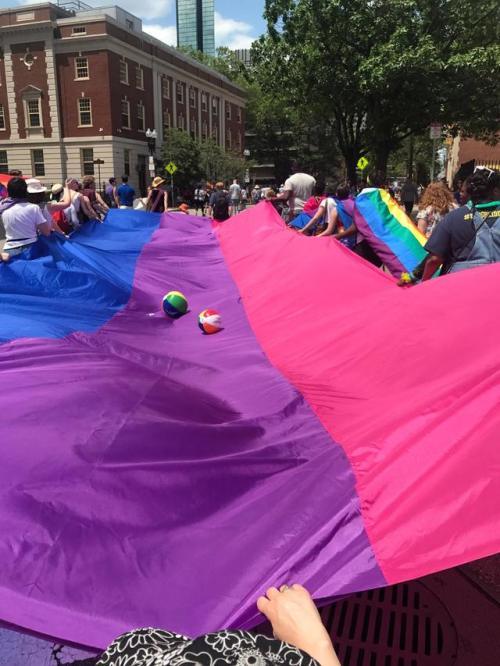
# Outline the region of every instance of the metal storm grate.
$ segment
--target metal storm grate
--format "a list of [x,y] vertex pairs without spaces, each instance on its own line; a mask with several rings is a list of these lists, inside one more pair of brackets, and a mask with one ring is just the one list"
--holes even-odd
[[321,609],[322,619],[332,638],[343,666],[452,666],[456,660],[458,645],[458,638],[454,623],[446,608],[434,594],[422,582],[413,582],[382,589],[358,594]]

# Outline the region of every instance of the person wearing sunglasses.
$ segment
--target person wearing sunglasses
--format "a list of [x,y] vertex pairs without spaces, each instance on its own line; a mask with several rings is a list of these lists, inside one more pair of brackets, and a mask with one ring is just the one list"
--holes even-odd
[[466,182],[467,204],[447,214],[440,224],[436,226],[425,247],[429,254],[425,264],[422,281],[430,279],[441,266],[441,274],[452,273],[500,261],[500,173],[488,168],[478,166]]

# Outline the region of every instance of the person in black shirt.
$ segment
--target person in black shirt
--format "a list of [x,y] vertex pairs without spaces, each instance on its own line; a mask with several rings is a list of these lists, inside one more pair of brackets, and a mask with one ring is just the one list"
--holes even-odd
[[466,190],[470,200],[468,204],[450,212],[435,228],[425,247],[429,254],[425,264],[422,281],[430,279],[441,265],[441,275],[500,261],[500,173],[484,167],[477,167],[466,183]]

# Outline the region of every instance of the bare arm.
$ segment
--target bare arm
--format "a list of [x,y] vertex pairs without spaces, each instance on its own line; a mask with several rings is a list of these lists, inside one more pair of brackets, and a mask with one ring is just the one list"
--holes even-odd
[[432,278],[438,269],[443,263],[443,258],[435,254],[431,254],[427,259],[424,269],[423,275],[422,277],[422,281],[426,281]]
[[105,212],[109,211],[109,207],[108,206],[102,198],[99,192],[96,191],[96,198],[99,205]]
[[338,217],[338,212],[336,208],[334,208],[330,216],[327,224],[327,228],[320,234],[317,236],[319,237],[332,235],[337,226],[339,215]]
[[72,200],[71,195],[71,191],[66,186],[64,189],[64,195],[62,199],[58,202],[47,202],[47,206],[50,212],[54,211],[63,210],[70,206]]
[[88,198],[88,197],[81,195],[81,206],[86,216],[90,219],[96,219],[97,216],[96,213],[92,207]]
[[52,225],[48,222],[43,221],[45,222],[42,223],[37,225],[37,232],[41,235],[45,236],[49,236],[52,230]]
[[303,228],[299,230],[299,233],[303,233],[313,226],[317,221],[323,217],[325,210],[325,206],[320,206],[314,215],[311,219]]

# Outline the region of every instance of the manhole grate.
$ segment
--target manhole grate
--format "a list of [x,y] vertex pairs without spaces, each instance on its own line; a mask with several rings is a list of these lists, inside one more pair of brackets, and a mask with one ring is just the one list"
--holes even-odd
[[413,582],[358,594],[321,609],[322,619],[332,638],[343,666],[452,666],[456,660],[458,645],[457,631],[450,615],[439,599],[422,582]]

